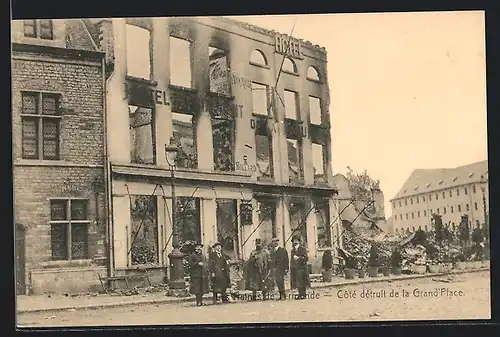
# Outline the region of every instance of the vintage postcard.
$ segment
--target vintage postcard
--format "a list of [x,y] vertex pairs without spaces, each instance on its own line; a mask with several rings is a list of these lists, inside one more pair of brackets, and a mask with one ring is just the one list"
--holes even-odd
[[12,108],[14,175],[17,327],[64,327],[304,322],[344,322],[490,319],[489,211],[486,110],[485,14],[478,11],[446,12],[338,14],[235,17],[152,17],[12,20]]

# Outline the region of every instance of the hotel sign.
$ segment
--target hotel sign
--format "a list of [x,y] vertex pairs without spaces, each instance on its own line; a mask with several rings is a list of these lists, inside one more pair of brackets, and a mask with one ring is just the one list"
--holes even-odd
[[[298,40],[293,38],[286,35],[277,34],[275,37],[275,52],[283,55],[287,55],[293,58],[299,59],[303,59],[300,43]],[[287,45],[290,43],[290,46]]]

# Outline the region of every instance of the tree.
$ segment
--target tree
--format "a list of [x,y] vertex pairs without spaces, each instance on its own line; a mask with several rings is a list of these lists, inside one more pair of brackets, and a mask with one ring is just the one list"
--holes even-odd
[[[346,175],[349,184],[349,188],[353,195],[356,200],[360,200],[367,201],[373,199],[372,190],[376,189],[380,189],[380,180],[375,180],[369,176],[369,175],[366,169],[361,173],[355,173],[348,165],[348,171]],[[365,212],[370,215],[374,215],[376,213],[376,209],[373,204],[366,208]]]

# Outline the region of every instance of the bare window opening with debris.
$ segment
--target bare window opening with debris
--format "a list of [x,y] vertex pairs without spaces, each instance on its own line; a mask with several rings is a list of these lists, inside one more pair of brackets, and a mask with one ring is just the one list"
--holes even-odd
[[129,122],[131,146],[131,162],[138,164],[155,164],[155,145],[153,109],[131,105],[129,105]]
[[133,77],[149,80],[151,79],[151,54],[150,50],[151,38],[151,33],[146,29],[130,24],[126,24],[126,51],[127,71],[127,75]]
[[217,171],[221,171],[225,172],[234,171],[234,155],[235,133],[234,135],[235,126],[234,120],[214,118],[212,118],[213,146],[214,169]]
[[202,242],[201,232],[200,215],[200,199],[198,198],[179,197],[177,200],[179,239],[181,246],[186,245],[193,245],[197,243]]
[[53,40],[54,36],[53,35],[53,20],[47,19],[43,19],[39,20],[24,20],[24,37],[38,38],[48,40]]
[[302,180],[302,173],[301,146],[300,141],[293,139],[287,139],[288,163],[289,178],[290,182],[296,181],[298,180]]
[[186,40],[170,36],[170,84],[176,86],[188,88],[192,88],[192,70],[191,47],[191,42]]
[[197,158],[195,130],[195,117],[189,114],[177,113],[172,112],[173,137],[179,150],[176,160],[176,166],[182,168],[194,169],[197,168]]
[[88,200],[82,199],[74,199],[66,200],[62,199],[60,200],[51,200],[50,206],[51,246],[51,252],[52,260],[75,260],[88,258],[88,228],[90,221],[88,211]]
[[235,260],[239,258],[238,226],[237,211],[237,201],[233,199],[216,199],[217,210],[216,212],[217,240],[221,245],[223,253],[228,256],[231,260]]
[[257,115],[268,116],[268,86],[263,84],[252,82],[252,113]]
[[321,125],[322,123],[321,99],[317,97],[311,96],[309,96],[309,101],[310,119],[310,123],[316,125]]
[[307,75],[306,76],[308,80],[319,81],[320,81],[319,72],[314,67],[310,66],[307,71]]
[[129,239],[131,243],[130,249],[132,265],[153,265],[158,264],[159,259],[158,240],[157,198],[156,196],[136,195],[130,196],[131,202],[131,227]]
[[286,57],[284,58],[282,70],[286,72],[296,74],[297,72],[297,68],[294,62],[290,58]]
[[253,50],[250,56],[250,63],[254,65],[267,66],[267,60],[263,52],[257,49],[256,49],[254,50]]
[[276,205],[274,202],[265,200],[267,201],[259,201],[257,211],[258,209],[258,224],[260,224],[258,236],[264,244],[270,244],[273,237],[276,237],[277,233],[276,220]]
[[285,118],[293,120],[297,120],[299,116],[298,115],[298,110],[297,106],[298,100],[298,93],[293,91],[287,90],[284,91],[285,114]]
[[259,134],[256,129],[255,140],[256,153],[257,175],[258,177],[267,178],[273,178],[272,159],[272,139],[270,135],[264,134]]
[[289,220],[291,228],[293,235],[298,235],[301,239],[302,244],[307,247],[307,223],[305,217],[306,215],[305,204],[301,202],[291,202],[289,205]]
[[314,182],[320,182],[318,183],[324,182],[326,181],[325,176],[325,168],[324,170],[325,163],[324,159],[325,155],[325,148],[324,146],[320,144],[312,143],[313,168],[314,176]]
[[316,222],[317,236],[318,248],[331,248],[332,246],[331,230],[330,221],[330,212],[328,200],[316,202],[315,209]]
[[230,73],[228,53],[224,50],[212,47],[209,47],[209,65],[210,91],[218,94],[227,96],[231,96]]

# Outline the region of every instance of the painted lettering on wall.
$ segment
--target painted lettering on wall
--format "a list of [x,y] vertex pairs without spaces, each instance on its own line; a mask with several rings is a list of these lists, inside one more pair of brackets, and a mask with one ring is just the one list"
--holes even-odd
[[171,104],[168,102],[167,101],[166,96],[166,92],[161,90],[157,90],[149,89],[152,91],[152,95],[154,95],[154,99],[157,104],[160,104],[168,106]]
[[257,166],[248,164],[248,157],[249,156],[245,155],[243,157],[243,163],[238,162],[240,161],[235,162],[235,169],[238,171],[246,172],[250,172],[255,173],[257,170]]
[[[303,59],[300,44],[298,41],[285,35],[281,35],[277,34],[275,38],[275,51],[280,54],[287,55],[297,59]],[[287,44],[290,43],[290,46]]]

